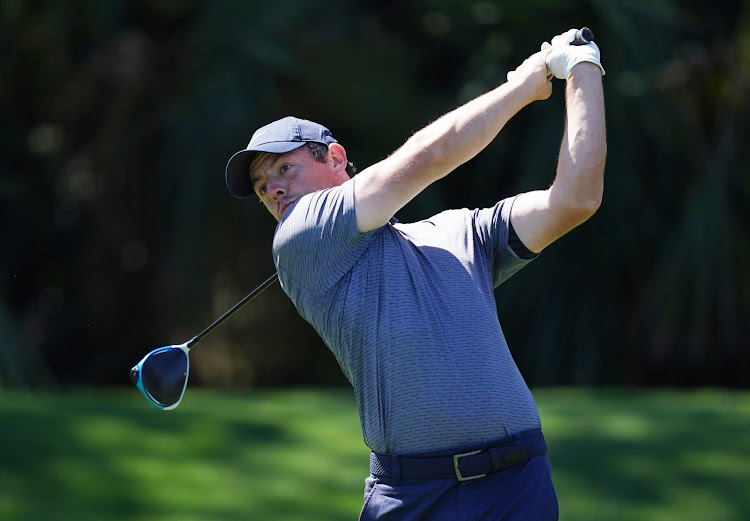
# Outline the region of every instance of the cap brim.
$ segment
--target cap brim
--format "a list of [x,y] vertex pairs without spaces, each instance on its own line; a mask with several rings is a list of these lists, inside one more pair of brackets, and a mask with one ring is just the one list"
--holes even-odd
[[254,156],[256,152],[262,152],[275,153],[279,154],[289,152],[303,146],[306,142],[288,142],[274,142],[262,144],[249,149],[239,151],[232,156],[227,164],[225,174],[226,183],[230,193],[236,197],[242,199],[255,195],[250,181],[249,168]]

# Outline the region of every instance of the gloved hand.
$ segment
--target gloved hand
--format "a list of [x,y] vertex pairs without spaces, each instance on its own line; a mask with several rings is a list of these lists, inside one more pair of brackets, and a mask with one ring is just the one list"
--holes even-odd
[[554,37],[551,41],[551,44],[547,42],[544,42],[541,47],[543,50],[550,47],[555,48],[571,45],[575,38],[576,33],[577,29],[574,28]]
[[602,75],[606,74],[600,60],[600,52],[598,46],[593,42],[583,45],[571,45],[577,31],[576,29],[571,29],[557,36],[552,39],[552,43],[544,42],[541,47],[542,50],[552,48],[546,59],[547,68],[551,74],[560,79],[567,79],[572,68],[577,64],[586,61],[594,63],[600,68]]

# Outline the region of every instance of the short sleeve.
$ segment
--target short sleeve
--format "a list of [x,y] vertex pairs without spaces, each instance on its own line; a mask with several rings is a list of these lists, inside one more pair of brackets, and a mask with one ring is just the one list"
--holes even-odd
[[315,192],[302,197],[287,210],[278,225],[273,239],[273,251],[274,261],[282,281],[287,277],[292,278],[295,284],[310,291],[319,292],[327,290],[349,271],[365,251],[369,242],[381,229],[363,233],[359,232],[357,225],[352,181],[339,186]]
[[537,257],[537,255],[527,258],[521,258],[516,252],[510,243],[510,215],[515,196],[499,201],[494,207],[477,210],[474,217],[474,225],[475,231],[486,252],[492,258],[492,266],[493,286],[497,287],[518,271],[529,262]]

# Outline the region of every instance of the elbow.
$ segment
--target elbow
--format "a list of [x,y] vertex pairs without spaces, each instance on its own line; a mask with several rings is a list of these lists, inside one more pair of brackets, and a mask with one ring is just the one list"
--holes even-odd
[[562,184],[566,188],[561,191],[560,201],[571,215],[582,222],[593,216],[602,205],[604,190],[604,174],[606,154],[606,147],[596,160],[589,160],[589,167],[573,176],[563,176],[564,179],[575,179],[574,182]]
[[576,195],[570,198],[572,202],[571,212],[577,215],[584,221],[592,217],[600,209],[603,199],[604,185],[603,180],[603,176],[597,176],[596,180],[590,183]]
[[551,189],[551,204],[557,209],[557,213],[560,218],[569,224],[571,228],[576,226],[590,219],[598,210],[601,206],[603,199],[603,176],[598,177],[582,186],[570,186],[563,189],[559,186],[553,185]]
[[586,192],[585,196],[581,198],[578,202],[579,211],[586,216],[587,219],[594,215],[601,206],[603,199],[603,179],[600,179],[594,186],[590,187]]
[[582,141],[588,145],[582,148],[574,147],[561,157],[558,166],[556,177],[551,188],[551,204],[555,206],[558,216],[572,227],[582,223],[592,217],[599,209],[603,201],[604,183],[604,174],[607,151],[606,141],[602,139],[591,139]]
[[584,203],[580,205],[578,211],[582,219],[581,222],[584,222],[589,219],[597,212],[601,205],[602,201],[601,195],[597,198],[593,198],[588,200]]
[[597,211],[601,204],[601,199],[597,200],[593,199],[588,199],[584,201],[577,201],[560,206],[559,209],[558,215],[560,215],[561,220],[567,223],[569,228],[571,229],[589,220]]

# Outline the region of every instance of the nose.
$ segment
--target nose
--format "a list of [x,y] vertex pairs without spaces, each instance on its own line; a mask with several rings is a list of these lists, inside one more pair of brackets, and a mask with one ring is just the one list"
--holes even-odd
[[284,183],[282,179],[275,177],[271,177],[273,178],[268,179],[266,189],[268,194],[271,198],[276,200],[286,194],[286,188]]

